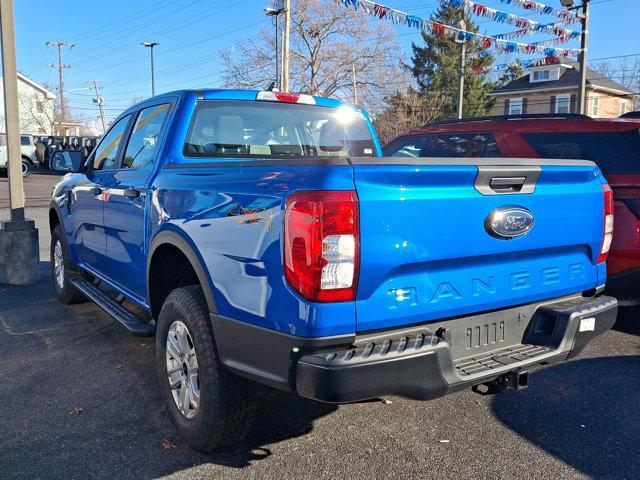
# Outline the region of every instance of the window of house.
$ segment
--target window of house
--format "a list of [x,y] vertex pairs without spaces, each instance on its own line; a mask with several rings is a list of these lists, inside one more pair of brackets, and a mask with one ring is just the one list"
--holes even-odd
[[620,104],[620,115],[624,115],[626,113],[627,109],[627,104],[625,99],[621,99]]
[[40,100],[37,100],[36,103],[36,109],[37,113],[44,113],[44,102]]
[[555,113],[558,114],[566,114],[570,113],[571,107],[571,94],[562,94],[556,96]]
[[592,99],[592,107],[591,116],[594,117],[598,117],[599,113],[599,102],[600,98],[599,95],[594,95]]
[[550,70],[538,70],[533,72],[533,80],[536,81],[546,81],[550,79]]
[[523,113],[523,99],[521,98],[513,98],[508,100],[508,111],[509,115],[522,115]]

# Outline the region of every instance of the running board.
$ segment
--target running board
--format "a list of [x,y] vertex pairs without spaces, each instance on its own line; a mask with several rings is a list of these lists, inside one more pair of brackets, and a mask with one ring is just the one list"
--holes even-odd
[[153,336],[155,332],[155,327],[147,323],[141,318],[125,308],[116,300],[103,292],[94,284],[86,280],[79,278],[71,280],[74,286],[85,295],[99,307],[115,319],[134,336],[144,337]]

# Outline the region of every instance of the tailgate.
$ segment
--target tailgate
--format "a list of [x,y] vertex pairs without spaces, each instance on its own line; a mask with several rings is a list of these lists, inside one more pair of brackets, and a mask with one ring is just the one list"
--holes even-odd
[[359,332],[407,325],[528,303],[592,289],[599,285],[597,261],[603,234],[603,202],[602,177],[595,164],[585,161],[481,159],[399,158],[353,159],[355,183],[360,203],[361,261],[357,298],[357,328]]

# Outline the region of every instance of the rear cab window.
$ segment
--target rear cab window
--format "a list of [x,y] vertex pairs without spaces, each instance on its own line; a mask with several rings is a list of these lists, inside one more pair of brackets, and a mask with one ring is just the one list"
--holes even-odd
[[522,136],[542,158],[559,159],[580,159],[594,161],[600,168],[604,175],[611,174],[635,174],[640,173],[640,128],[621,132],[561,132],[539,133],[523,133]]
[[184,148],[184,156],[190,157],[251,158],[332,157],[377,157],[375,144],[369,127],[362,113],[349,107],[334,108],[299,104],[262,102],[210,100],[199,102],[193,115]]

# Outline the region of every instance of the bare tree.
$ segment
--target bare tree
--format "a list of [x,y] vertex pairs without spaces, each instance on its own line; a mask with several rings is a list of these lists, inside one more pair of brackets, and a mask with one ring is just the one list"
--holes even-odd
[[634,110],[640,110],[640,58],[635,58],[632,60],[628,58],[621,58],[615,63],[604,61],[594,65],[594,70],[604,77],[612,79],[634,92],[633,100],[634,106]]
[[397,93],[387,99],[387,107],[372,118],[378,135],[382,143],[386,143],[396,137],[400,134],[419,127],[441,117],[442,100],[435,95],[422,95],[412,88],[408,88],[404,93]]
[[[292,14],[290,84],[292,90],[354,101],[354,77],[358,103],[373,111],[380,110],[384,104],[384,98],[408,86],[408,74],[402,65],[403,55],[394,30],[388,23],[374,20],[363,13],[346,10],[341,0],[298,0],[293,2]],[[275,42],[273,30],[263,29],[257,37],[237,44],[221,52],[224,67],[223,82],[227,87],[248,88],[263,88],[275,79]]]

